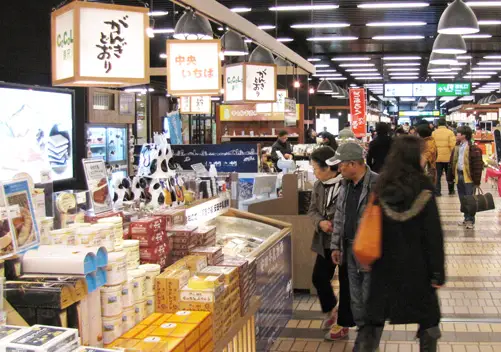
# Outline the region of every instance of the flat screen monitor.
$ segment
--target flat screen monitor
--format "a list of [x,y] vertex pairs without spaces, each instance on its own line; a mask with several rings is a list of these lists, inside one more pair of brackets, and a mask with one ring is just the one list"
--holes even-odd
[[0,85],[0,180],[7,180],[19,173],[28,173],[36,183],[41,181],[41,172],[49,172],[54,181],[74,178],[73,147],[73,91],[62,89],[54,89],[12,85]]
[[413,84],[411,83],[409,84],[385,84],[384,87],[384,96],[387,97],[412,97],[413,95]]

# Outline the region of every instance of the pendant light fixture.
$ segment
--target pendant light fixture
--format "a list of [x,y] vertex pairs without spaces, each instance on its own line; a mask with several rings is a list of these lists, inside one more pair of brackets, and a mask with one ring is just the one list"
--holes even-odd
[[436,38],[433,47],[432,52],[443,54],[463,54],[467,52],[466,43],[462,36],[457,34],[453,35],[445,34],[439,34]]
[[317,88],[317,92],[319,93],[323,93],[330,94],[333,92],[333,88],[332,84],[328,81],[326,80],[322,80],[324,81],[321,81]]
[[332,86],[332,92],[330,94],[337,96],[342,96],[343,94],[342,89],[338,86],[335,84],[331,84]]
[[239,34],[232,30],[228,30],[221,38],[221,43],[223,50],[224,56],[241,56],[248,55],[249,51],[247,45],[244,40]]
[[263,47],[259,46],[257,46],[252,52],[250,55],[248,62],[250,63],[275,64],[274,59],[274,58],[271,52],[267,49]]
[[472,9],[463,2],[463,0],[454,0],[454,2],[448,6],[441,16],[438,26],[438,33],[443,34],[460,34],[458,35],[478,33],[480,30],[478,21]]
[[275,64],[280,67],[289,67],[293,65],[289,62],[290,61],[285,60],[278,56],[277,56],[274,61]]
[[429,62],[430,64],[437,65],[449,65],[454,64],[458,62],[456,56],[454,55],[448,54],[444,54],[433,52],[430,57]]
[[208,19],[198,14],[193,11],[186,11],[181,17],[176,24],[173,37],[180,40],[204,40],[213,39],[213,35],[212,28]]

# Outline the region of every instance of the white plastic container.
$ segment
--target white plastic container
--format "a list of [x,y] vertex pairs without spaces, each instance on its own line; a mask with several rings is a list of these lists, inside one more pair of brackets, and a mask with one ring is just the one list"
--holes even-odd
[[134,295],[134,284],[132,279],[128,279],[123,285],[122,292],[122,305],[124,309],[130,307],[134,307],[135,302]]
[[155,313],[155,295],[150,295],[152,296],[147,296],[146,303],[146,317],[150,316],[151,314]]
[[112,217],[100,219],[98,221],[99,224],[112,224],[113,226],[115,242],[115,246],[122,246],[123,238],[123,220],[121,217],[117,216],[116,217]]
[[147,317],[146,312],[147,302],[146,300],[142,300],[144,301],[136,302],[135,307],[135,321],[137,325]]
[[156,277],[161,274],[161,269],[160,265],[156,264],[143,264],[145,265],[140,265],[139,268],[140,269],[144,270],[146,274],[145,285],[145,290],[146,296],[154,295],[155,293],[155,285]]
[[95,229],[90,226],[86,227],[80,227],[75,229],[76,237],[77,235],[79,245],[81,245],[87,247],[93,247],[98,246],[99,248],[102,244],[102,242],[98,236],[98,235]]
[[122,316],[122,334],[124,334],[136,326],[136,317],[135,306],[130,307],[126,308],[128,309],[124,309]]
[[122,334],[122,314],[111,317],[103,317],[102,322],[103,320],[103,341],[105,345],[110,344],[119,338]]
[[115,249],[115,235],[113,225],[108,223],[98,223],[91,226],[95,229],[102,241],[102,245],[105,246],[108,251],[109,252],[113,252]]
[[144,270],[140,269],[136,269],[134,270],[129,270],[127,274],[129,279],[132,279],[133,283],[133,293],[135,302],[144,301],[146,297],[145,284],[146,277],[146,273]]
[[126,258],[126,254],[118,252],[118,253],[114,252],[108,254],[108,266],[106,267],[107,275],[107,285],[110,286],[114,285],[123,284],[127,279],[127,272],[126,265],[127,267]]
[[123,249],[127,254],[127,266],[129,270],[134,269],[135,269],[139,266],[140,262],[140,251],[139,240],[124,240],[123,243]]
[[40,224],[40,244],[43,245],[49,245],[50,243],[50,232],[53,231],[54,218],[52,217],[46,217],[41,219]]
[[69,229],[65,228],[65,229],[54,230],[50,231],[49,236],[49,241],[50,245],[68,245],[68,241],[67,237],[72,235],[73,233],[71,229]]
[[122,314],[122,285],[116,285],[112,286],[105,286],[101,288],[101,308],[103,317],[114,317]]

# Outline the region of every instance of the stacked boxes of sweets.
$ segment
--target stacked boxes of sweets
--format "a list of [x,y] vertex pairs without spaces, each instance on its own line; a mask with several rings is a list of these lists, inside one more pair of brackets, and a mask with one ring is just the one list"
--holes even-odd
[[27,328],[23,327],[5,325],[0,327],[0,351],[30,351],[37,352],[60,351],[75,351],[79,349],[80,345],[78,330],[65,328],[42,325],[36,325]]
[[190,254],[190,251],[194,249],[199,245],[200,241],[200,235],[196,233],[197,227],[195,226],[175,225],[167,230],[167,235],[169,239],[172,243],[171,257],[173,261],[177,261]]
[[195,235],[198,235],[199,239],[199,246],[216,246],[216,226],[199,226],[195,231]]
[[195,255],[202,255],[207,257],[207,262],[209,266],[215,266],[222,262],[224,258],[223,252],[221,247],[211,247],[206,246],[202,247],[197,247],[191,250],[190,249],[190,254]]
[[214,350],[213,329],[213,320],[210,312],[179,311],[173,314],[154,313],[144,320],[138,325],[112,344],[106,347],[127,349],[127,351],[184,352],[211,352]]
[[140,254],[140,260],[142,264],[156,264],[160,265],[162,269],[168,266],[168,257],[170,250],[167,238],[165,231],[166,227],[165,222],[165,218],[161,217],[149,217],[137,220],[130,223],[129,234],[132,240],[139,240]]
[[196,275],[209,275],[216,276],[223,275],[225,287],[224,316],[226,317],[223,328],[225,333],[227,333],[231,327],[232,324],[237,321],[240,316],[241,310],[240,283],[238,268],[234,267],[214,266],[208,266]]

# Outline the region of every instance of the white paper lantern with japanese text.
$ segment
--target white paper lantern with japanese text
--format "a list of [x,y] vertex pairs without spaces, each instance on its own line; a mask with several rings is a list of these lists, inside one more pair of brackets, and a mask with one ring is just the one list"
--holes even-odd
[[236,103],[240,104],[253,103],[277,103],[276,91],[277,83],[277,66],[269,64],[240,63],[231,65],[225,66],[224,86],[225,92],[225,103]]
[[149,40],[145,30],[149,26],[148,9],[143,7],[114,5],[90,2],[75,1],[53,12],[51,16],[52,64],[52,81],[54,86],[79,86],[122,87],[145,84],[149,83]]

